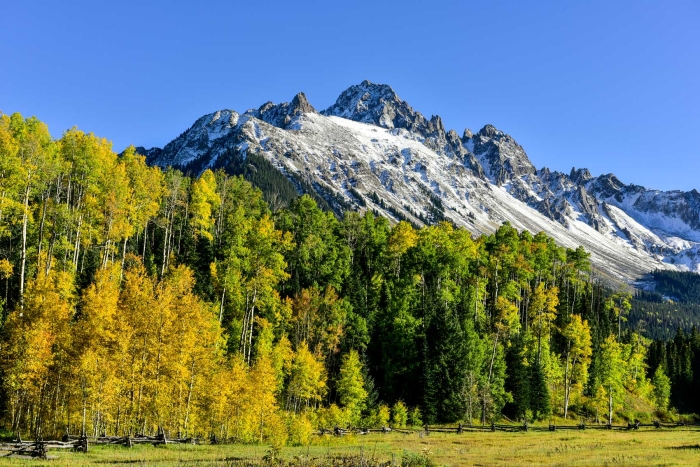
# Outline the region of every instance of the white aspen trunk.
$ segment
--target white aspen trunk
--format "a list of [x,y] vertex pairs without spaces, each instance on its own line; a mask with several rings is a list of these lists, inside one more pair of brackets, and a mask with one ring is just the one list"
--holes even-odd
[[[566,360],[565,375],[564,384],[565,388],[564,411],[564,418],[567,419],[569,401],[570,391],[570,387],[571,385],[569,379],[570,379],[569,372],[569,362],[570,356],[568,350],[567,352]],[[572,370],[573,372],[573,367]]]
[[22,242],[21,255],[20,278],[20,305],[23,310],[24,304],[24,287],[26,268],[26,253],[27,235],[28,213],[28,201],[30,188],[29,183],[25,191],[24,202],[22,229]]
[[128,238],[124,238],[123,246],[122,251],[121,265],[120,272],[120,281],[123,277],[124,268],[125,264],[125,260],[126,250]]
[[224,307],[225,296],[226,292],[226,288],[224,287],[222,294],[220,308],[219,320],[220,324],[222,323]]

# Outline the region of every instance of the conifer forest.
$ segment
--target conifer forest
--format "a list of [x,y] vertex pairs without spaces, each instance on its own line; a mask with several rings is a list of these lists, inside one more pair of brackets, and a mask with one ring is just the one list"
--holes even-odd
[[250,442],[302,444],[318,428],[402,426],[442,423],[487,424],[500,420],[588,419],[604,423],[664,417],[675,411],[700,412],[700,335],[687,328],[655,341],[629,321],[636,300],[629,291],[611,289],[596,278],[585,249],[563,249],[544,233],[519,232],[506,222],[494,234],[477,237],[444,221],[423,228],[377,216],[372,212],[346,212],[342,217],[322,208],[308,194],[274,204],[246,179],[221,169],[192,177],[177,170],[149,167],[133,147],[118,155],[107,140],[72,128],[55,140],[41,121],[15,114],[0,117],[0,424],[12,432],[47,438],[64,434],[121,435],[158,432]]

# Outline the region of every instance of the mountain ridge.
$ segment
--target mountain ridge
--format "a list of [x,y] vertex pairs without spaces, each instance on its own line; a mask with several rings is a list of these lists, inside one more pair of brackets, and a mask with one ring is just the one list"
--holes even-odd
[[591,253],[595,264],[610,271],[613,276],[629,283],[656,268],[700,271],[700,194],[696,191],[660,191],[621,182],[613,173],[593,177],[587,168],[572,168],[569,174],[534,166],[524,150],[512,136],[487,123],[476,134],[465,128],[461,138],[455,130],[446,130],[441,118],[435,115],[428,119],[400,98],[391,86],[364,81],[343,91],[334,104],[319,113],[300,92],[288,103],[274,104],[269,102],[241,114],[232,110],[221,110],[204,116],[163,148],[137,149],[151,165],[168,166],[199,172],[209,167],[225,167],[234,159],[244,160],[250,150],[263,156],[302,191],[302,186],[313,189],[339,213],[346,209],[372,209],[395,220],[406,219],[419,225],[447,219],[476,233],[489,233],[505,220],[520,229],[544,230],[562,244],[573,247],[583,244]]

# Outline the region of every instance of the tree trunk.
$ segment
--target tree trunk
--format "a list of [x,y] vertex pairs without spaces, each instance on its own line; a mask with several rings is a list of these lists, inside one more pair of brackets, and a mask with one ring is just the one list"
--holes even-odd
[[[570,379],[569,372],[569,367],[570,353],[567,348],[566,362],[564,384],[565,388],[564,409],[564,418],[567,419],[570,393],[570,389],[571,385],[569,379]],[[568,345],[570,346],[570,341]],[[572,370],[573,373],[573,367]]]
[[23,310],[24,304],[24,286],[26,269],[27,235],[28,213],[28,205],[30,188],[28,183],[25,191],[24,202],[22,226],[22,243],[21,254],[20,277],[20,305]]

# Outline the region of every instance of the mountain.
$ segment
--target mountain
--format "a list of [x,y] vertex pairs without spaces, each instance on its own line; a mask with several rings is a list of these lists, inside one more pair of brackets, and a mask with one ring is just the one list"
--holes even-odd
[[610,280],[632,282],[654,269],[700,271],[700,192],[660,191],[624,183],[611,174],[593,177],[587,169],[572,169],[568,174],[533,166],[524,150],[511,136],[489,124],[474,134],[466,128],[460,137],[455,130],[446,130],[439,115],[428,119],[401,99],[390,86],[364,81],[345,90],[328,109],[318,112],[300,92],[289,103],[275,104],[270,102],[242,113],[225,109],[201,117],[186,131],[163,148],[137,149],[153,165],[175,167],[195,173],[208,168],[243,167],[255,158],[255,171],[263,160],[269,169],[284,175],[296,192],[311,192],[335,211],[372,209],[394,220],[404,219],[418,225],[447,219],[476,233],[490,233],[506,220],[519,230],[544,231],[565,247],[584,246],[591,254],[593,265]]

